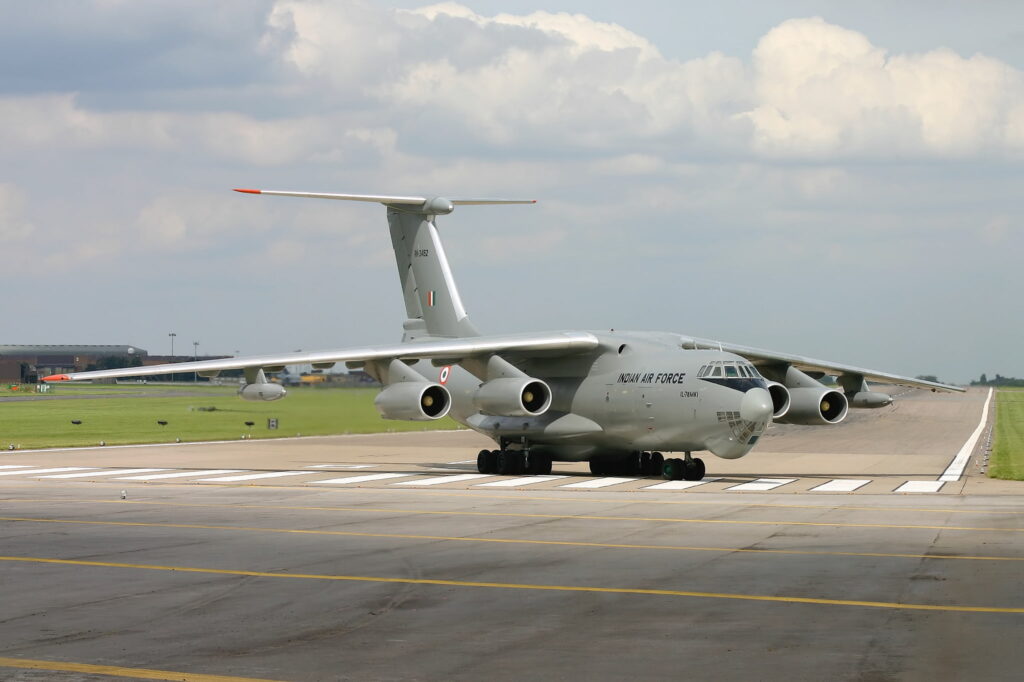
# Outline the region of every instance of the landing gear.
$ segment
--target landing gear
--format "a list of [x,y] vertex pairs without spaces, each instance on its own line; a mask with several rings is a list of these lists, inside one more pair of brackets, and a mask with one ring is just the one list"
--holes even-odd
[[552,467],[552,461],[550,457],[539,454],[532,454],[525,451],[515,450],[495,450],[489,451],[481,450],[477,458],[477,470],[483,474],[516,475],[524,474],[541,475],[550,474]]
[[589,461],[590,470],[593,475],[602,476],[616,475],[633,476],[656,476],[661,474],[664,458],[660,452],[636,452],[624,458],[616,459],[596,458]]
[[705,474],[706,470],[703,460],[696,458],[692,458],[690,453],[687,452],[684,459],[674,458],[665,460],[662,467],[662,471],[663,477],[669,480],[678,480],[697,481],[702,480]]

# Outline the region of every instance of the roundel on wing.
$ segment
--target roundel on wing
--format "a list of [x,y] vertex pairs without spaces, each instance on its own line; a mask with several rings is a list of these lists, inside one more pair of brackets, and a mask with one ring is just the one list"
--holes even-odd
[[451,366],[445,366],[441,368],[439,378],[439,383],[443,385],[446,384],[450,374]]

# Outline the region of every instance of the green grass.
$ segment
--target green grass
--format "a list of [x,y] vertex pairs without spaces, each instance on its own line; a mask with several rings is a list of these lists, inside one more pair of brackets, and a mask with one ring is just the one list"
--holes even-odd
[[[0,450],[13,444],[20,448],[61,447],[86,445],[172,442],[179,437],[182,441],[233,440],[251,432],[252,438],[426,430],[458,428],[457,424],[449,418],[428,422],[414,422],[382,420],[372,405],[377,389],[354,389],[290,388],[285,399],[273,402],[249,402],[238,399],[235,388],[204,386],[60,386],[55,395],[84,395],[81,399],[0,402]],[[279,421],[278,430],[268,430],[266,420],[275,416]],[[190,394],[181,396],[149,397],[153,392]],[[199,411],[200,407],[215,407],[214,411]],[[252,428],[245,425],[246,420],[256,423]],[[158,425],[158,420],[169,422],[166,426]],[[81,424],[73,425],[71,420],[81,420]]]
[[1010,480],[1024,480],[1024,390],[999,389],[996,393],[996,417],[993,447],[988,473],[989,477]]

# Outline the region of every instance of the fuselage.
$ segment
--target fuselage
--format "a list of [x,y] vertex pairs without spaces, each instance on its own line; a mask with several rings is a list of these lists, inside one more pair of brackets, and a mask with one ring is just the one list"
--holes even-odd
[[721,457],[736,458],[745,455],[755,445],[771,418],[771,403],[764,380],[747,360],[731,353],[683,348],[680,335],[646,332],[595,333],[602,343],[596,351],[570,356],[551,357],[507,358],[527,375],[545,381],[552,390],[551,408],[537,417],[507,417],[483,414],[475,407],[473,397],[482,380],[457,365],[435,368],[423,360],[416,368],[430,380],[442,382],[453,396],[450,415],[457,421],[493,439],[500,447],[522,444],[562,462],[605,457],[612,458],[640,451],[686,452],[708,450]]

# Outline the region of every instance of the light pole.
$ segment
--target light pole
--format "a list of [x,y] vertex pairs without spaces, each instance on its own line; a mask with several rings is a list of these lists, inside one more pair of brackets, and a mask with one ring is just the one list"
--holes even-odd
[[[197,360],[198,354],[198,350],[199,341],[193,341],[194,351],[194,361]],[[194,383],[198,381],[198,374],[196,371],[194,374]]]
[[176,333],[171,332],[167,335],[170,337],[171,350],[170,357],[171,355],[171,360],[173,363],[174,353],[174,338],[176,337]]

